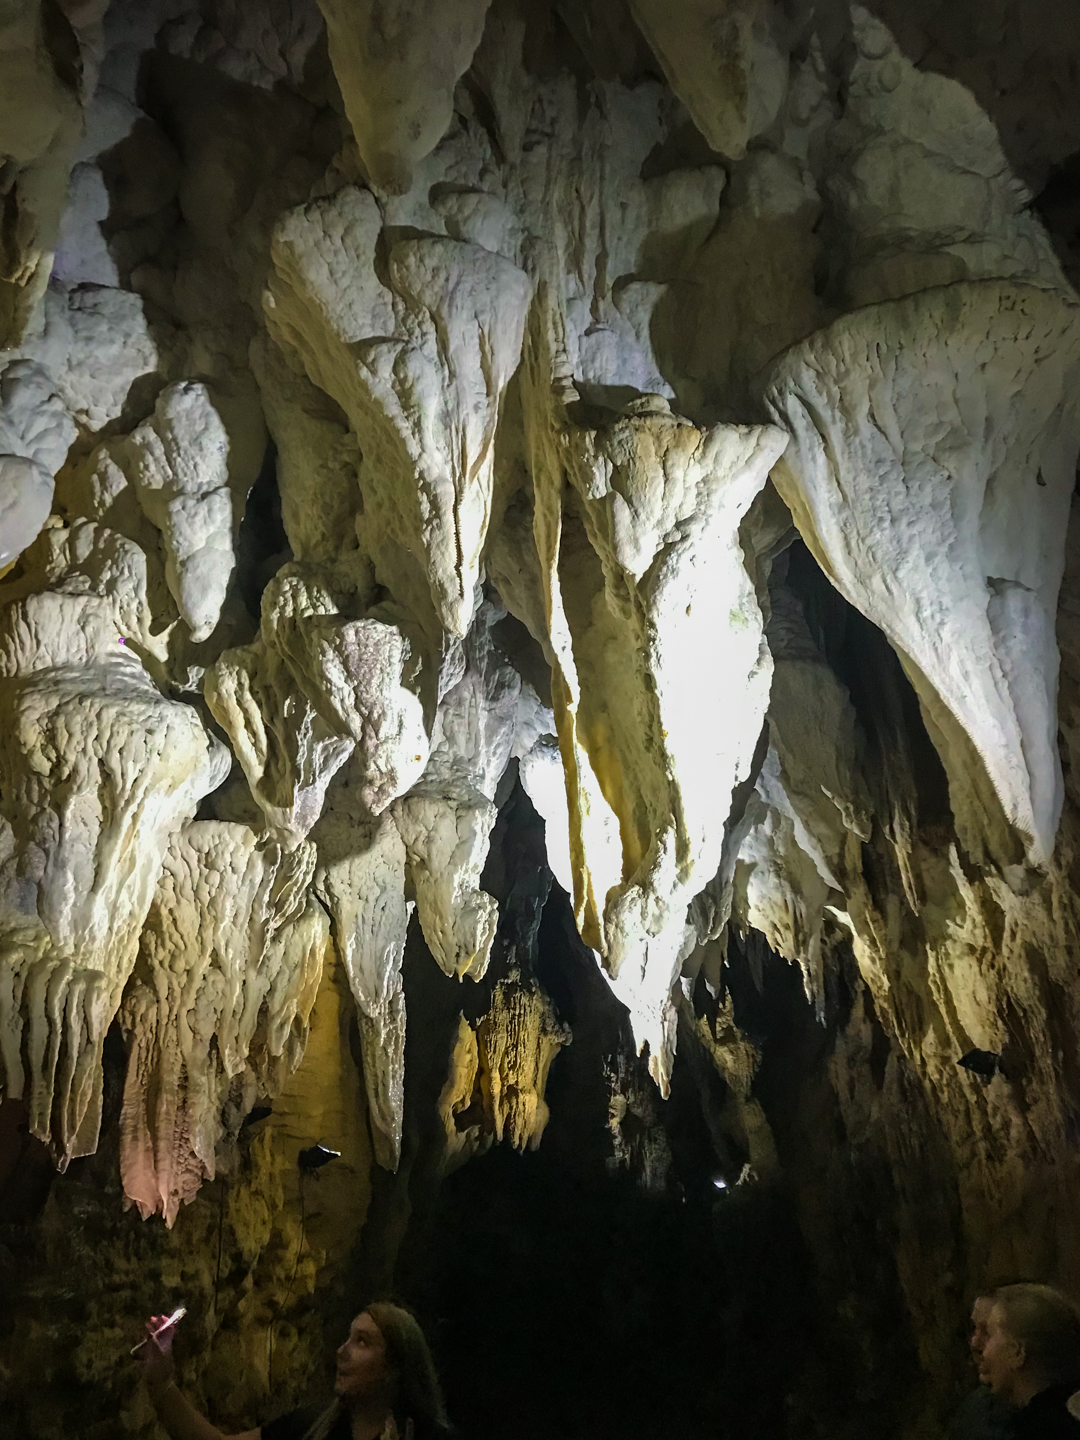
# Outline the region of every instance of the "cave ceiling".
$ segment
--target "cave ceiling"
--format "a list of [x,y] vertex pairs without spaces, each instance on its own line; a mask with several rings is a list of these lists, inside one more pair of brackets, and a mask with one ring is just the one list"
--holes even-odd
[[[127,1049],[119,1165],[125,1200],[172,1225],[214,1170],[246,1107],[277,1094],[302,1061],[325,957],[341,962],[355,1008],[373,1156],[390,1173],[401,1158],[407,1023],[403,962],[410,932],[465,995],[501,956],[483,1015],[464,1008],[442,1099],[448,1165],[466,1159],[476,1135],[454,1120],[479,1098],[488,1134],[524,1148],[541,1142],[548,1070],[570,1038],[529,961],[551,884],[559,886],[662,1096],[680,1044],[698,1045],[726,1080],[767,1166],[751,1045],[731,1022],[724,954],[759,942],[797,967],[814,1014],[839,951],[852,955],[870,1003],[985,1188],[998,1171],[1063,1146],[1070,1122],[1058,1051],[1080,999],[1070,979],[1080,954],[1074,885],[1080,598],[1067,539],[1080,443],[1080,301],[1077,297],[1075,7],[789,0],[271,0],[243,5],[183,0],[15,0],[0,11],[0,1087],[62,1170],[99,1146],[105,1039],[118,1024]],[[485,887],[511,799],[542,817],[546,845],[500,899]],[[1012,1045],[1029,1054],[1023,1118],[955,1059]]]

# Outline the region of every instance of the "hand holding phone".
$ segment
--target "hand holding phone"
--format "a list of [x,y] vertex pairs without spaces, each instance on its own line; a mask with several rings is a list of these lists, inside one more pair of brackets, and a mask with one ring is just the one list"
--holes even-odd
[[152,1316],[146,1324],[148,1336],[131,1349],[131,1354],[135,1355],[151,1342],[162,1354],[168,1354],[175,1336],[175,1326],[186,1313],[186,1307],[180,1305],[169,1316]]
[[177,1324],[186,1312],[185,1307],[179,1306],[169,1315],[152,1316],[146,1323],[147,1337],[132,1349],[132,1354],[139,1356],[150,1395],[155,1404],[174,1382],[175,1371],[171,1351]]

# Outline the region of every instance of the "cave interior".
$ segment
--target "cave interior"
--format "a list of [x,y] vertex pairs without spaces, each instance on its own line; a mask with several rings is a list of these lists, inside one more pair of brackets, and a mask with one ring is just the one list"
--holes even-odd
[[132,1347],[147,1316],[186,1306],[175,1349],[182,1390],[228,1435],[326,1395],[335,1345],[369,1299],[396,1296],[423,1321],[461,1440],[941,1440],[975,1382],[966,1329],[973,1297],[1021,1278],[1080,1292],[1080,471],[1080,6],[1069,0],[92,0],[8,0],[0,20],[0,1436],[92,1440],[161,1435]]

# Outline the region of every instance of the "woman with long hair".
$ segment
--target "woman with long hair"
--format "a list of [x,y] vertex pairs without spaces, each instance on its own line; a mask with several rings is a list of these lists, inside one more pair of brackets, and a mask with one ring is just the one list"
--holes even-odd
[[[265,1425],[237,1436],[234,1440],[444,1440],[450,1433],[434,1362],[419,1323],[406,1309],[388,1302],[374,1302],[356,1317],[338,1351],[333,1401],[323,1410],[291,1412]],[[148,1325],[148,1340],[142,1347],[150,1395],[159,1419],[172,1440],[225,1440],[223,1433],[197,1412],[176,1387],[170,1351],[174,1327],[163,1327],[163,1317],[153,1317]]]

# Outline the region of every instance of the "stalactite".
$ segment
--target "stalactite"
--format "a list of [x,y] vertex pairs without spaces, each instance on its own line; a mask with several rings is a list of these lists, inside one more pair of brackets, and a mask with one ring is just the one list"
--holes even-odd
[[[96,1149],[101,1107],[101,1048],[134,965],[139,939],[169,839],[228,770],[228,758],[190,706],[164,698],[125,639],[125,613],[137,608],[138,595],[117,586],[138,579],[138,570],[111,564],[110,537],[91,526],[80,534],[58,532],[54,586],[9,601],[0,624],[2,815],[3,1046],[4,1094],[27,1099],[32,1132],[49,1144],[60,1165]],[[78,540],[90,538],[89,553],[77,549]]]
[[1003,864],[1045,866],[1052,852],[1062,801],[1056,732],[1057,658],[1053,630],[1080,427],[1073,402],[1080,342],[1075,303],[1055,292],[993,281],[959,283],[853,313],[787,354],[775,367],[769,393],[773,412],[791,426],[796,441],[776,471],[776,482],[818,560],[845,597],[883,629],[905,664],[948,772],[957,824],[967,849]]
[[[1067,1269],[1076,1045],[1078,656],[1075,477],[1080,361],[1072,191],[1080,125],[1055,87],[1076,47],[1044,37],[1032,7],[920,4],[653,0],[329,0],[257,6],[15,1],[0,19],[0,1086],[61,1169],[96,1150],[120,1026],[128,1054],[119,1136],[123,1190],[144,1216],[199,1229],[199,1185],[252,1164],[266,1193],[236,1225],[247,1309],[226,1410],[242,1430],[259,1418],[266,1365],[242,1348],[272,1312],[289,1359],[318,1351],[311,1291],[329,1282],[292,1213],[295,1151],[318,1138],[349,1153],[328,1225],[355,1236],[372,1157],[386,1234],[461,1163],[495,1144],[535,1148],[549,1123],[548,1079],[595,1060],[591,1109],[612,1169],[674,1195],[686,1104],[718,1180],[796,1196],[807,1248],[825,1268],[870,1254],[867,1215],[899,1196],[873,1232],[942,1394],[951,1338],[944,1290],[1045,1262],[1030,1240],[1041,1224]],[[240,1123],[257,1098],[305,1095],[271,1148]],[[293,1255],[299,1297],[277,1316],[280,1256],[254,1266],[274,1235]],[[594,1013],[564,1004],[566,988],[611,1003],[615,1035],[598,1040]],[[972,1047],[1001,1058],[982,1080],[955,1064]],[[316,989],[325,971],[318,1045],[304,1063]],[[132,1407],[86,1422],[142,1433]],[[949,1194],[924,1226],[920,1186]],[[563,886],[579,936],[557,934]],[[132,1245],[173,1244],[153,1220]],[[215,1196],[224,1248],[234,1200]],[[950,49],[977,21],[978,54]]]
[[[170,1228],[205,1178],[215,1178],[215,1148],[222,1134],[221,1114],[230,1086],[246,1071],[258,1027],[272,1056],[280,1057],[299,1002],[304,1025],[318,984],[326,932],[309,926],[298,944],[290,944],[292,924],[301,918],[316,856],[310,843],[286,853],[274,841],[263,842],[248,828],[216,821],[196,821],[184,827],[170,844],[140,940],[139,955],[120,1014],[131,1043],[122,1124],[121,1171],[126,1196],[137,1204],[143,1217],[160,1211]],[[249,1089],[258,1082],[252,1070]]]

